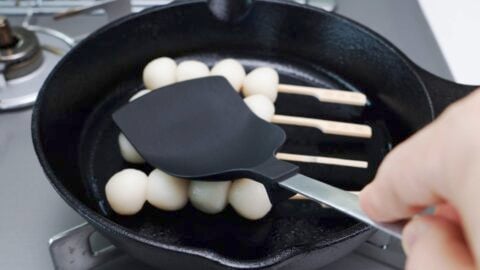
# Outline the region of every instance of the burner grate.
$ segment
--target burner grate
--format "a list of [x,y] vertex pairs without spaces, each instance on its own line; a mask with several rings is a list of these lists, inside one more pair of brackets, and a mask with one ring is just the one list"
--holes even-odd
[[[51,258],[55,269],[82,270],[86,270],[98,267],[123,257],[128,257],[126,254],[111,244],[104,244],[105,240],[98,238],[91,240],[96,233],[95,229],[87,223],[85,223],[58,234],[49,240],[49,246]],[[383,269],[395,270],[404,268],[405,256],[398,241],[381,232],[377,232],[368,240],[355,251],[355,256],[360,256],[377,262],[383,266]],[[98,246],[100,241],[102,247],[99,251],[95,246]]]
[[[77,0],[73,1],[63,0],[4,0],[0,2],[0,8],[5,15],[26,15],[29,9],[36,13],[47,14],[53,14],[62,13],[66,10],[77,9],[84,9],[99,5],[105,5],[103,4],[114,2],[110,0],[103,1],[87,0]],[[138,12],[146,8],[154,6],[168,4],[174,0],[130,0],[129,3],[131,3],[130,12]],[[292,0],[302,4],[306,4],[327,10],[328,11],[333,11],[336,6],[336,0]],[[95,14],[103,14],[106,12],[101,10],[96,10]],[[122,2],[117,0],[116,2]]]
[[[7,110],[17,109],[30,106],[35,102],[38,91],[46,78],[55,65],[63,55],[71,46],[66,49],[62,49],[46,44],[40,42],[36,32],[35,26],[29,24],[27,19],[22,27],[10,27],[6,18],[0,17],[2,24],[1,31],[3,39],[0,49],[0,111]],[[44,34],[55,37],[47,32],[41,32]],[[37,27],[41,30],[47,28]]]

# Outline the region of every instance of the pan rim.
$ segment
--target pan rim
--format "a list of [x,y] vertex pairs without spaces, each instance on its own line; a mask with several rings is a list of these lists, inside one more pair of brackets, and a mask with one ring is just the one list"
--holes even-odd
[[[45,89],[56,73],[67,60],[70,55],[80,49],[93,37],[134,18],[159,11],[186,5],[199,4],[205,1],[199,0],[190,1],[182,0],[162,6],[150,8],[138,13],[128,15],[102,27],[83,40],[63,57],[49,75],[42,86],[33,110],[31,125],[33,146],[41,165],[49,181],[56,191],[64,201],[90,223],[114,234],[126,237],[139,243],[167,250],[196,256],[230,267],[246,268],[257,267],[268,267],[290,259],[307,251],[299,251],[294,248],[285,249],[275,256],[269,255],[259,260],[253,261],[237,261],[218,253],[198,248],[188,248],[175,245],[168,245],[140,235],[103,216],[91,209],[72,194],[62,183],[56,175],[47,159],[42,143],[40,131],[40,117],[42,113],[41,105],[45,99]],[[331,13],[312,7],[302,5],[297,3],[274,0],[258,0],[258,2],[266,2],[312,10],[345,22],[373,38],[394,53],[405,65],[418,80],[427,99],[432,121],[435,115],[431,98],[424,83],[414,68],[415,64],[390,42],[366,27],[340,15]],[[348,238],[372,231],[371,227],[362,223],[358,223],[343,231],[344,237],[333,239],[327,237],[321,246],[313,245],[311,251],[343,241]],[[286,256],[280,256],[287,252]]]

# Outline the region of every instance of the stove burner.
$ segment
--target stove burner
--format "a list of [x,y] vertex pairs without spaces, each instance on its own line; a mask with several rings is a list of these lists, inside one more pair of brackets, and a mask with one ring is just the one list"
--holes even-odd
[[[0,16],[0,111],[10,110],[24,108],[30,106],[35,102],[39,89],[50,72],[63,55],[75,44],[74,40],[68,36],[51,28],[29,24],[29,20],[33,14],[28,14],[25,19],[22,27],[10,26],[6,18]],[[66,44],[58,45],[59,41]]]
[[7,48],[13,46],[17,43],[17,39],[13,34],[9,25],[8,20],[4,17],[0,17],[0,48]]
[[7,19],[3,17],[0,17],[0,63],[3,64],[3,72],[6,80],[15,79],[29,74],[38,68],[43,63],[43,57],[38,39],[34,33],[22,27],[10,27]]

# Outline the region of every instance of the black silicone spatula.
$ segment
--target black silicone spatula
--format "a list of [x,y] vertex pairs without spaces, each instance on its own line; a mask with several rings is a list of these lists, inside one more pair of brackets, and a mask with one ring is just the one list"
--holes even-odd
[[278,191],[280,187],[303,195],[315,201],[323,203],[400,238],[402,227],[401,223],[389,224],[377,223],[368,218],[359,206],[358,196],[297,173],[298,166],[275,159],[275,153],[285,140],[285,134],[282,129],[259,118],[248,108],[240,96],[223,77],[208,77],[178,83],[156,90],[120,108],[113,116],[114,120],[124,134],[140,154],[149,164],[162,170],[169,174],[188,179],[219,180],[228,180],[245,177],[261,182],[267,187],[270,197],[273,201],[283,198],[285,194]]

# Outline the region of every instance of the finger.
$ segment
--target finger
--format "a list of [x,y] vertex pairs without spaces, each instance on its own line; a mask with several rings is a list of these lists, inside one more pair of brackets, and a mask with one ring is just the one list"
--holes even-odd
[[474,261],[462,234],[461,228],[454,223],[442,218],[433,216],[426,216],[413,219],[405,228],[403,234],[403,242],[407,257],[406,270],[426,269],[447,270],[453,269],[458,270],[472,270],[475,268]]
[[430,205],[441,202],[442,197],[437,190],[437,185],[441,185],[440,181],[442,176],[438,173],[442,168],[442,147],[436,147],[442,144],[443,139],[438,130],[442,128],[438,123],[433,123],[398,146],[385,158],[378,171],[374,181],[362,190],[360,194],[360,200],[362,207],[367,213],[372,218],[379,221],[388,221],[410,217]]
[[435,207],[435,210],[434,215],[448,220],[452,222],[461,226],[461,220],[460,216],[458,212],[452,205],[448,203],[443,203],[445,204],[439,204],[439,205]]

